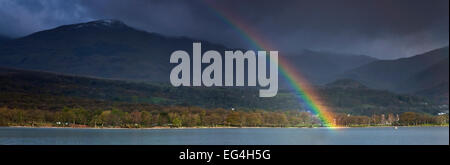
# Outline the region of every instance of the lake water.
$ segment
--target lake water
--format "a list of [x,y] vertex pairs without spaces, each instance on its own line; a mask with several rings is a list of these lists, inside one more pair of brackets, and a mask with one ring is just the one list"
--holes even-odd
[[396,130],[391,127],[379,128],[342,128],[338,129],[320,128],[232,128],[202,129],[85,129],[63,128],[20,128],[2,127],[0,130],[0,144],[53,145],[67,144],[72,145],[80,144],[87,145],[97,144],[102,145],[112,144],[113,145],[178,145],[363,145],[449,145],[449,127],[400,127]]

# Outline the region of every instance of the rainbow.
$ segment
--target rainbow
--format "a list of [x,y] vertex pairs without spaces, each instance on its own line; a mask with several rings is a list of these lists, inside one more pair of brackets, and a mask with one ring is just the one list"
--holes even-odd
[[[299,100],[304,102],[306,106],[305,108],[313,112],[320,120],[323,126],[332,128],[336,126],[332,112],[323,104],[323,102],[306,79],[298,72],[295,69],[287,60],[282,58],[282,56],[279,56],[279,70],[281,74],[287,81],[289,85],[294,91]],[[231,12],[226,12],[226,10],[222,10],[216,5],[212,3],[207,0],[205,0],[206,4],[210,7],[211,11],[214,13],[226,23],[232,27],[252,45],[260,50],[276,50],[267,42],[254,30],[248,26]]]

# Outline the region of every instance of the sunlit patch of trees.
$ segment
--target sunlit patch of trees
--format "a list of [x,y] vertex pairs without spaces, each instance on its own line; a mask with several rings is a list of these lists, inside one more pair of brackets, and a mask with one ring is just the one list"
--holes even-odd
[[435,116],[413,112],[405,112],[400,114],[396,114],[390,113],[386,115],[384,114],[377,115],[375,114],[371,116],[354,116],[347,114],[337,114],[335,117],[335,124],[341,126],[413,126],[436,125],[448,125],[449,121],[449,117],[448,114],[439,115]]
[[[11,109],[7,108],[0,108],[0,126],[43,126],[66,127],[109,127],[132,128],[161,127],[301,127],[320,126],[320,122],[316,116],[308,112],[290,111],[265,111],[261,110],[245,111],[236,111],[219,108],[215,109],[205,109],[197,107],[167,106],[156,110],[134,110],[129,112],[114,108],[109,110],[99,110],[91,111],[80,108],[65,108],[56,111]],[[364,116],[354,116],[346,114],[336,114],[333,123],[339,126],[376,126],[399,125],[409,126],[426,125],[448,125],[449,121],[448,114],[436,116],[411,112],[406,112],[401,114],[395,114]]]
[[299,126],[305,125],[318,124],[316,120],[311,120],[309,113],[303,112],[288,111],[272,112],[259,110],[253,111],[238,111],[226,110],[221,108],[215,109],[205,109],[194,107],[169,106],[156,110],[135,110],[130,112],[126,112],[118,109],[90,111],[80,108],[66,108],[56,111],[32,110],[28,110],[0,108],[0,125],[5,126],[55,126],[68,127],[72,126],[99,127],[122,127],[129,128],[152,127],[164,126],[177,127],[216,127],[220,126],[241,127],[276,127]]

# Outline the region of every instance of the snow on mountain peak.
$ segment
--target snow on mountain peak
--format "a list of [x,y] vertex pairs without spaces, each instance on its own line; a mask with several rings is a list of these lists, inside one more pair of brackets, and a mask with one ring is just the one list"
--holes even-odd
[[106,27],[115,28],[128,27],[124,23],[118,20],[110,19],[101,19],[103,20],[98,20],[85,23],[76,24],[74,27],[76,29],[87,27]]

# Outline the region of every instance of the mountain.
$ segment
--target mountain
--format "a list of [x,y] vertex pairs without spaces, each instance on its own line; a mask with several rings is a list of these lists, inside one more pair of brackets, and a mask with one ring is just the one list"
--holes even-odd
[[[185,37],[170,37],[155,33],[146,32],[129,26],[119,20],[99,20],[90,22],[60,26],[56,28],[38,32],[21,38],[10,40],[0,45],[0,66],[14,68],[62,73],[66,75],[74,75],[104,79],[133,80],[148,82],[160,82],[167,83],[169,79],[169,72],[175,65],[168,62],[171,53],[176,50],[186,50],[191,54],[192,42],[202,42],[202,52],[209,50],[216,50],[220,52],[227,50],[233,50],[224,46],[206,41],[198,40]],[[284,54],[280,51],[280,55],[285,58],[307,79],[315,85],[324,85],[337,79],[350,79],[358,81],[370,88],[398,91],[405,91],[412,94],[426,93],[426,97],[435,90],[431,87],[442,88],[441,82],[448,82],[448,78],[443,75],[432,76],[428,73],[433,73],[448,64],[448,47],[409,58],[394,60],[381,60],[361,55],[349,55],[307,50],[294,54]],[[180,94],[173,98],[163,98],[174,101],[166,104],[185,101]],[[245,103],[249,105],[262,104],[255,100]],[[276,102],[271,108],[280,108],[282,103]],[[288,108],[296,108],[299,104],[286,104]],[[282,80],[280,80],[280,88],[284,89]],[[144,98],[153,98],[153,93]],[[287,102],[297,102],[294,98]],[[432,78],[443,80],[437,80],[427,81]],[[446,59],[447,63],[439,63]],[[235,95],[242,95],[239,93],[231,93]],[[230,104],[220,102],[220,104],[226,105]],[[104,99],[95,97],[92,99]],[[445,98],[445,93],[441,93]],[[82,95],[87,97],[92,95]]]
[[18,108],[32,109],[55,110],[60,109],[66,106],[71,107],[81,106],[87,109],[109,108],[113,105],[117,104],[122,105],[126,102],[124,109],[129,110],[142,104],[151,105],[171,106],[175,105],[190,106],[199,106],[207,108],[224,108],[228,109],[232,107],[242,109],[262,109],[269,110],[300,109],[299,104],[295,97],[282,91],[276,97],[268,98],[259,97],[259,91],[253,88],[221,87],[212,88],[200,87],[173,87],[167,83],[158,83],[132,82],[59,74],[47,72],[5,68],[0,68],[0,107],[5,106],[10,106]]
[[446,104],[448,107],[449,101],[449,83],[447,82],[443,82],[439,84],[423,90],[416,92],[415,94],[422,96],[424,96],[436,101],[439,103]]
[[403,58],[395,60],[381,60],[373,62],[351,70],[340,76],[342,78],[347,78],[356,80],[372,88],[379,89],[384,89],[404,93],[413,93],[425,89],[425,88],[434,86],[444,82],[448,82],[448,72],[449,50],[449,46],[407,58]]
[[[99,20],[90,22],[61,26],[56,28],[38,32],[9,42],[0,46],[0,66],[35,70],[50,71],[68,74],[90,76],[102,78],[129,80],[139,80],[155,82],[169,82],[169,71],[175,66],[169,63],[170,54],[176,50],[186,50],[191,54],[192,42],[202,42],[202,51],[215,50],[222,52],[229,49],[224,46],[204,41],[183,37],[169,37],[155,33],[151,33],[136,29],[116,20]],[[366,56],[344,55],[313,51],[304,51],[295,55],[286,55],[299,72],[304,74],[307,79],[316,84],[322,84],[333,81],[339,73],[377,60]]]
[[[251,88],[221,87],[173,87],[166,83],[127,82],[128,81],[102,79],[53,73],[45,72],[6,68],[0,68],[0,107],[5,107],[32,110],[60,110],[65,107],[72,108],[82,107],[88,110],[106,110],[116,108],[130,112],[137,109],[141,110],[158,111],[160,106],[197,106],[211,109],[220,108],[230,109],[231,107],[241,110],[266,110],[273,111],[294,110],[305,111],[302,101],[290,91],[284,90],[279,91],[276,97],[268,98],[261,98],[258,94],[258,90]],[[318,95],[329,109],[336,113],[347,113],[357,115],[368,115],[386,113],[400,113],[408,111],[432,114],[440,112],[441,108],[424,98],[415,96],[395,94],[391,92],[366,88],[356,81],[350,80],[339,80],[324,86],[317,86],[316,90]]]
[[424,70],[417,73],[409,77],[406,81],[402,83],[402,85],[397,86],[397,90],[398,89],[402,91],[421,91],[429,88],[432,87],[438,86],[443,83],[449,83],[449,58],[447,57],[448,58],[444,59],[437,63],[429,67]]
[[301,72],[303,76],[314,84],[325,84],[333,81],[337,79],[339,75],[346,71],[353,69],[378,60],[374,58],[367,56],[361,55],[341,54],[308,50],[305,50],[295,55],[290,55],[286,57],[295,67],[300,74]]
[[176,50],[192,50],[192,42],[202,42],[202,46],[203,50],[224,50],[225,47],[207,42],[183,37],[168,37],[155,33],[151,33],[139,30],[128,26],[122,22],[117,20],[99,20],[90,22],[70,25],[61,26],[53,29],[42,31],[17,39],[11,41],[0,46],[0,65],[3,66],[27,69],[59,72],[69,74],[90,76],[115,79],[161,81],[168,82],[170,69],[174,67],[169,62],[169,58],[172,52]]
[[333,82],[326,84],[326,87],[331,88],[341,88],[346,89],[346,88],[363,89],[367,89],[367,87],[361,83],[357,81],[350,79],[340,79]]
[[420,96],[405,94],[398,94],[385,90],[380,90],[369,88],[357,81],[349,79],[340,79],[328,84],[317,90],[320,94],[321,98],[329,105],[334,112],[353,114],[361,114],[366,115],[377,114],[400,113],[410,111],[423,113],[436,114],[439,112],[444,112],[448,110],[448,107],[439,105],[435,102]]
[[444,104],[449,104],[449,57],[436,64],[412,76],[403,84],[405,85],[399,88],[405,91],[416,91],[415,94],[425,96]]
[[0,44],[1,44],[7,41],[11,40],[11,38],[4,36],[0,35]]

